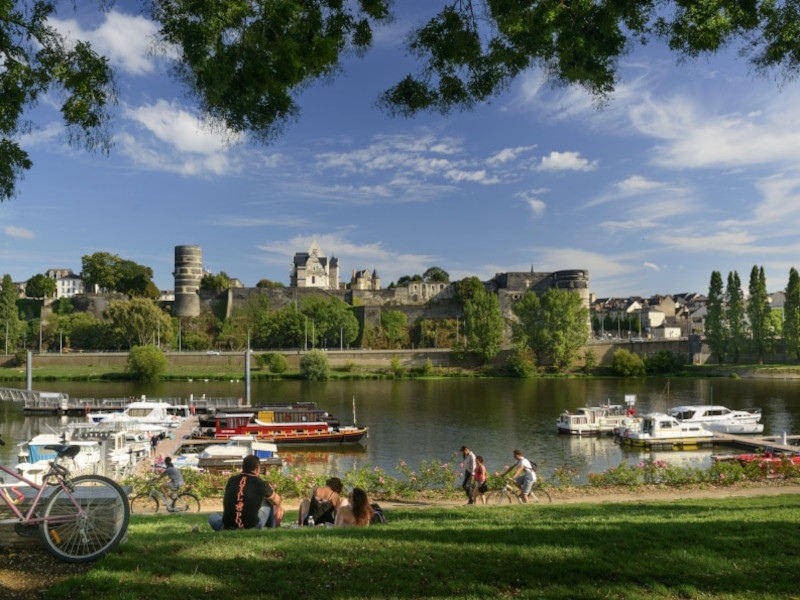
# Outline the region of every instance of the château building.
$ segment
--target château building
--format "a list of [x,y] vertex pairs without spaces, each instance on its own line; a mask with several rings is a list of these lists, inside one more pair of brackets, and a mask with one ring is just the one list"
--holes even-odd
[[314,239],[307,252],[299,252],[295,254],[290,270],[290,288],[316,288],[332,290],[339,290],[339,265],[337,257],[326,258],[318,244]]

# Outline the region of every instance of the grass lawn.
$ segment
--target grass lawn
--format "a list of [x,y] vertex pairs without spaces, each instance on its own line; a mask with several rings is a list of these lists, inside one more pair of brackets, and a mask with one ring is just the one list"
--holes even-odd
[[[214,533],[207,527],[207,515],[133,516],[128,541],[87,573],[56,585],[48,594],[48,599],[139,600],[287,598],[293,599],[397,598],[478,599],[501,598],[586,599],[800,599],[800,495],[781,496],[664,502],[531,506],[392,509],[388,514],[389,524],[357,529],[308,528]],[[291,523],[295,515],[288,513],[285,523]],[[190,532],[193,525],[200,526],[200,533]]]

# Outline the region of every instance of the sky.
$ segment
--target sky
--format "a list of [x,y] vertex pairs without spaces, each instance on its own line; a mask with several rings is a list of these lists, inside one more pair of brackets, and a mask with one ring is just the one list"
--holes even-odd
[[297,97],[302,113],[273,144],[231,143],[205,125],[191,98],[168,75],[168,61],[153,54],[150,42],[157,30],[132,1],[118,1],[110,12],[96,12],[93,3],[61,3],[57,25],[62,31],[91,40],[116,68],[121,99],[114,111],[114,147],[107,157],[67,146],[53,97],[44,98],[30,116],[37,127],[20,139],[34,162],[13,199],[0,203],[0,272],[20,282],[54,267],[81,271],[81,257],[101,250],[152,268],[159,289],[173,289],[174,246],[201,245],[205,269],[240,279],[248,288],[264,278],[288,285],[291,259],[317,241],[325,255],[338,257],[342,281],[354,270],[377,270],[384,287],[401,276],[421,274],[434,265],[448,272],[452,281],[475,275],[484,281],[501,272],[589,269],[590,292],[604,298],[707,291],[712,271],[738,272],[745,291],[753,265],[764,266],[769,292],[785,289],[790,268],[800,266],[800,85],[757,76],[734,51],[681,63],[658,43],[636,49],[621,61],[621,82],[607,104],[600,108],[584,90],[546,86],[539,72],[531,68],[500,96],[470,112],[394,119],[375,106],[380,93],[416,68],[403,47],[407,30],[433,15],[440,2],[408,0],[396,3],[396,22],[377,31],[374,45],[364,58],[348,58],[334,80],[312,84]]

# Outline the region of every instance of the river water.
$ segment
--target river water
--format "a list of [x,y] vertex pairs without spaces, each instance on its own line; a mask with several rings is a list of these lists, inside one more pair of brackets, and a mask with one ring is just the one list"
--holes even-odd
[[[585,483],[590,472],[598,473],[625,460],[632,462],[651,457],[679,464],[709,467],[712,454],[735,453],[735,449],[718,446],[711,450],[687,452],[650,452],[622,448],[610,438],[575,437],[556,434],[556,422],[561,411],[606,402],[624,404],[625,394],[636,394],[638,412],[661,410],[680,404],[718,403],[733,408],[762,408],[766,435],[800,434],[800,381],[740,379],[673,379],[632,379],[616,378],[562,379],[464,379],[434,380],[385,380],[318,382],[288,381],[253,381],[251,388],[251,403],[274,403],[314,401],[348,425],[353,421],[353,401],[355,397],[357,424],[370,427],[369,440],[353,449],[338,452],[323,448],[280,452],[286,458],[321,471],[338,472],[365,465],[378,466],[395,476],[395,467],[402,459],[415,469],[421,460],[451,461],[463,443],[484,457],[490,471],[503,470],[512,460],[512,449],[519,448],[539,465],[540,473],[549,478],[556,467],[565,466],[578,472],[580,483]],[[244,397],[245,387],[243,380],[164,382],[149,384],[90,382],[35,382],[34,390],[67,392],[72,398],[149,396],[158,397]],[[16,463],[16,444],[38,433],[59,428],[65,417],[25,417],[20,405],[0,401],[0,433],[8,444],[0,449],[0,460],[8,465]],[[24,383],[11,384],[5,387],[24,387]]]

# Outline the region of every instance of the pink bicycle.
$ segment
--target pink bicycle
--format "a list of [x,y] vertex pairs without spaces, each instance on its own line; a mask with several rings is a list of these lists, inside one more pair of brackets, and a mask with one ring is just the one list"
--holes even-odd
[[[1,524],[13,524],[17,534],[26,537],[36,535],[37,530],[46,549],[61,560],[74,563],[89,562],[102,557],[118,545],[125,538],[130,518],[130,511],[126,493],[116,482],[104,476],[94,475],[70,476],[68,471],[59,461],[74,458],[80,450],[77,445],[51,445],[46,448],[56,452],[56,458],[49,462],[49,469],[39,484],[29,480],[0,463],[0,496],[14,516],[0,520]],[[0,445],[6,444],[1,438]]]

